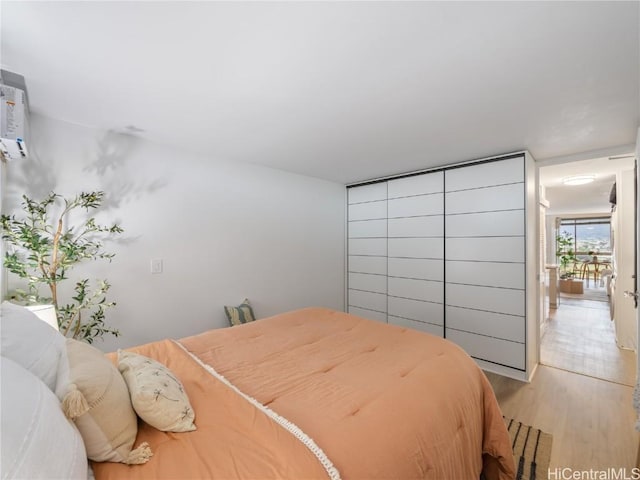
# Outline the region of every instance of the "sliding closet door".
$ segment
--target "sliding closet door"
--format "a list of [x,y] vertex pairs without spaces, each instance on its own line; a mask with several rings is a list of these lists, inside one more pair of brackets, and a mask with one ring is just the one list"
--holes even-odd
[[525,173],[524,157],[520,157],[445,170],[445,203],[446,337],[461,346],[472,356],[480,360],[524,371],[526,367],[525,344]]
[[387,182],[348,188],[348,312],[362,317],[387,322]]
[[443,318],[444,286],[444,225],[443,208],[444,188],[442,171],[388,181],[388,313],[388,322],[416,329],[440,336],[444,335]]

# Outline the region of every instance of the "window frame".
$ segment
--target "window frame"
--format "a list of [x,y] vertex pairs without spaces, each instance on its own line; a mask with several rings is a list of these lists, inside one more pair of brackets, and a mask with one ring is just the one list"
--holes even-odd
[[562,230],[572,230],[571,234],[573,238],[573,250],[575,258],[582,256],[588,256],[590,251],[579,251],[577,248],[578,243],[577,228],[578,226],[591,225],[609,225],[609,249],[606,251],[599,250],[595,251],[590,255],[612,256],[611,233],[611,217],[599,215],[598,216],[578,217],[563,217],[559,218],[558,229],[558,236]]

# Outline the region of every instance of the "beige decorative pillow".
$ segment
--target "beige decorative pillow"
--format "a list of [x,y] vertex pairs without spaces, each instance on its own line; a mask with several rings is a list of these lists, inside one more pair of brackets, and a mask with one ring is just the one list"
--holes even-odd
[[160,363],[143,355],[119,350],[118,355],[118,367],[128,386],[132,404],[139,417],[150,425],[161,431],[180,432],[192,431],[196,429],[194,422],[195,415],[182,384],[168,368]]
[[146,463],[152,454],[146,441],[134,450],[133,445],[137,435],[137,417],[132,407],[126,383],[111,361],[107,359],[101,351],[83,342],[66,339],[66,351],[69,368],[69,382],[66,386],[66,392],[62,404],[65,415],[74,421],[83,438],[88,458],[98,462],[108,461],[130,464]]

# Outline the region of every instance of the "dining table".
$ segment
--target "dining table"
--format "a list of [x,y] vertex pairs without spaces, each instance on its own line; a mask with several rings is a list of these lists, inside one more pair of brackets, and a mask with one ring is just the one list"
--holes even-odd
[[593,274],[594,286],[603,270],[611,268],[610,260],[601,260],[596,257],[590,258],[592,259],[582,261],[580,268],[580,275],[581,279],[586,280],[586,285],[589,286],[589,280]]

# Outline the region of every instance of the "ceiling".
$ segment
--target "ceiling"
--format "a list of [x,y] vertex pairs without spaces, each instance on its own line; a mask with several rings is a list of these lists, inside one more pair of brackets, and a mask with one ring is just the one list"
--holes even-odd
[[[633,175],[634,155],[621,155],[540,167],[540,185],[545,186],[545,197],[549,204],[547,215],[567,215],[608,214],[612,211],[609,196],[613,185],[616,180],[616,173]],[[565,185],[562,180],[568,177],[578,176],[591,175],[595,177],[592,183],[581,185]]]
[[640,119],[639,76],[639,2],[95,2],[13,2],[1,0],[1,67],[25,75],[33,113],[98,128],[119,130],[131,125],[144,130],[142,137],[220,160],[250,162],[344,183],[526,149],[540,160],[634,144]]

